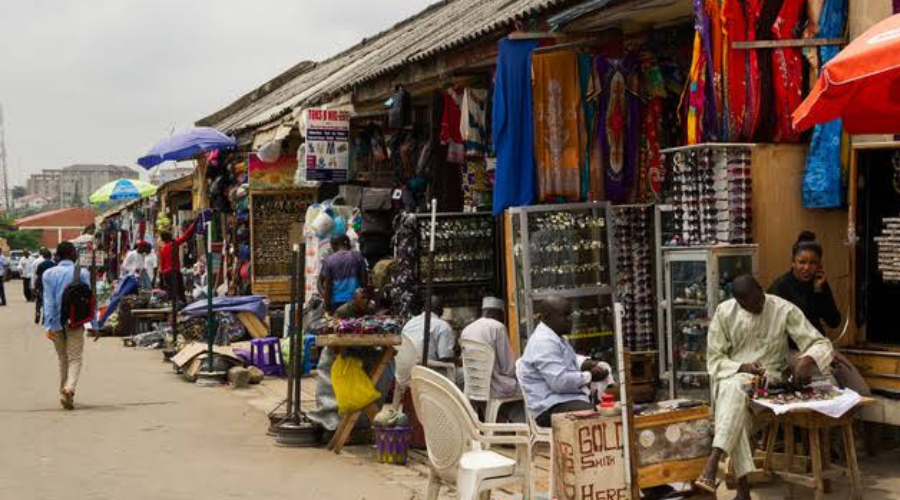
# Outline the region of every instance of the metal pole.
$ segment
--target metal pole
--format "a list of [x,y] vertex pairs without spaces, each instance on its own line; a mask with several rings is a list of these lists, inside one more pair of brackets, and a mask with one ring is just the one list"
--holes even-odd
[[292,247],[290,266],[291,282],[289,317],[287,318],[288,324],[289,346],[289,365],[287,369],[288,382],[287,386],[287,419],[293,423],[298,423],[293,419],[299,413],[295,408],[294,394],[295,377],[294,368],[296,364],[297,352],[294,333],[296,326],[296,310],[297,288],[298,283],[297,274],[297,254],[299,251],[299,245],[295,244]]
[[422,365],[427,366],[430,339],[430,335],[432,300],[431,301],[433,287],[435,234],[436,222],[437,202],[435,197],[431,202],[431,223],[430,232],[429,253],[428,257],[429,261],[428,270],[426,278],[426,291],[424,311],[425,315],[424,320]]
[[212,261],[212,242],[215,216],[214,218],[214,213],[206,224],[206,234],[207,244],[206,261],[207,283],[207,316],[206,320],[208,348],[207,359],[207,371],[213,373],[213,349],[215,333],[213,311],[213,285],[214,275]]
[[304,351],[302,337],[304,329],[303,318],[303,305],[305,301],[305,285],[304,281],[299,279],[299,274],[305,270],[305,245],[299,245],[294,259],[295,265],[295,270],[292,278],[296,283],[292,291],[296,300],[294,309],[296,317],[295,323],[295,327],[292,332],[296,352],[292,359],[293,377],[295,377],[294,390],[294,407],[295,411],[292,415],[292,421],[299,423],[302,412],[301,403],[302,363],[300,355]]

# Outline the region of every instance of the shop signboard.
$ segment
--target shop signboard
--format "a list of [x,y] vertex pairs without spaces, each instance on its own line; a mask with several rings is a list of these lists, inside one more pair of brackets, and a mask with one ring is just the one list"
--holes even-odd
[[307,110],[307,117],[304,136],[306,140],[305,152],[306,156],[306,180],[311,181],[334,182],[343,182],[348,181],[349,151],[350,112],[346,110],[330,110],[314,108]]
[[256,154],[250,154],[248,159],[249,177],[249,186],[251,190],[280,190],[287,189],[292,187],[295,174],[298,167],[298,162],[296,156],[282,156],[273,162],[265,162],[259,158]]
[[624,451],[625,443],[621,416],[603,416],[595,411],[558,414],[552,416],[552,444],[554,448],[552,470],[555,488],[552,498],[562,500],[630,500],[630,494],[626,479],[626,468]]

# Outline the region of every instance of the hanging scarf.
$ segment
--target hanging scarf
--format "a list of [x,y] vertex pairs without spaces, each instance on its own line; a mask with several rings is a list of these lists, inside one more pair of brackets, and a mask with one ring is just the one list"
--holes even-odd
[[[595,80],[594,63],[594,55],[587,53],[579,53],[578,58],[578,67],[582,106],[584,122],[591,129],[594,123],[597,106],[597,102],[594,95],[598,90]],[[583,159],[581,171],[581,200],[588,200],[592,191],[591,161],[591,154],[595,137],[590,130],[585,130],[585,140],[583,146]]]
[[571,201],[580,201],[581,187],[580,173],[582,165],[583,114],[577,56],[574,50],[559,50],[532,55],[533,85],[533,100],[535,123],[535,155],[538,171],[538,191],[540,201],[551,202],[560,200]]
[[[802,54],[799,48],[784,47],[773,49],[773,81],[775,93],[775,106],[776,124],[774,142],[794,143],[799,141],[800,133],[793,127],[791,115],[802,101],[802,85],[803,75]],[[805,0],[785,0],[774,24],[771,29],[775,39],[782,40],[793,38],[802,13]]]
[[704,101],[703,92],[706,83],[704,70],[706,61],[704,53],[701,48],[701,37],[698,31],[694,38],[692,61],[684,94],[682,98],[682,105],[687,102],[686,121],[686,135],[685,140],[687,145],[697,144],[701,142],[704,133],[703,127]]
[[724,115],[727,106],[726,91],[727,62],[725,57],[727,53],[727,38],[724,31],[723,18],[720,6],[720,0],[705,0],[703,16],[707,19],[708,27],[708,39],[705,48],[707,56],[708,73],[707,78],[714,97],[715,107],[710,107],[717,120],[717,127],[723,140],[727,140]]
[[604,184],[606,199],[613,202],[626,202],[633,188],[639,153],[638,146],[641,127],[639,98],[636,93],[635,76],[635,63],[630,56],[619,60],[607,60],[597,55],[596,66],[599,74],[603,75],[603,92],[601,96],[600,124],[598,135],[602,143],[605,169]]
[[[802,187],[804,208],[840,208],[844,203],[844,190],[842,184],[841,147],[842,141],[842,129],[841,120],[836,120],[815,126],[807,158]],[[832,38],[840,36],[844,32],[846,21],[846,0],[825,0],[818,27],[817,38]],[[838,46],[824,46],[819,49],[818,58],[824,65],[838,53]]]
[[[746,93],[747,105],[745,121],[744,137],[749,141],[753,141],[759,126],[762,96],[760,86],[760,80],[759,55],[757,50],[747,50],[747,82]],[[762,0],[746,0],[747,41],[756,41],[759,18],[761,14]]]
[[739,0],[724,0],[722,8],[722,16],[725,47],[725,59],[727,63],[726,85],[728,98],[725,113],[725,126],[723,132],[723,140],[741,142],[745,140],[746,103],[747,55],[748,50],[731,48],[731,43],[739,41],[747,41],[747,25],[743,8]]
[[643,117],[643,125],[639,185],[637,201],[655,201],[659,199],[662,189],[662,162],[660,150],[660,139],[662,132],[664,99],[666,95],[666,91],[661,71],[653,54],[646,52],[642,54],[642,93],[647,100]]
[[695,0],[695,28],[699,34],[701,39],[704,57],[704,85],[702,90],[705,112],[702,116],[704,136],[701,140],[714,141],[720,137],[719,119],[717,101],[717,96],[713,80],[716,73],[714,65],[711,35],[712,27],[711,18],[706,12],[703,0]]

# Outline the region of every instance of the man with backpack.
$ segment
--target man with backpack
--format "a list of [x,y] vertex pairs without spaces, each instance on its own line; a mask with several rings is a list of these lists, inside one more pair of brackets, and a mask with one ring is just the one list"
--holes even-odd
[[76,247],[68,241],[59,244],[56,253],[58,262],[56,266],[46,270],[42,275],[44,317],[43,322],[47,338],[53,342],[59,359],[60,377],[60,402],[64,409],[70,410],[74,409],[74,396],[81,369],[84,340],[84,325],[90,323],[94,313],[93,293],[91,289],[89,272],[76,264],[78,257]]

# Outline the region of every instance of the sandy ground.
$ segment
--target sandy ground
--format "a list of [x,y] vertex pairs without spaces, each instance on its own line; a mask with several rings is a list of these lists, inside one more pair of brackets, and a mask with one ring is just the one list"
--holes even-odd
[[33,322],[32,305],[23,302],[18,281],[6,284],[10,305],[0,310],[0,500],[154,499],[163,500],[312,498],[317,500],[342,499],[411,498],[413,491],[382,476],[377,469],[364,466],[371,462],[345,454],[340,457],[321,449],[286,449],[275,446],[267,435],[265,414],[225,388],[202,388],[182,382],[162,360],[160,352],[125,349],[117,338],[86,343],[84,369],[73,412],[63,411],[58,404],[56,356],[51,344]]

